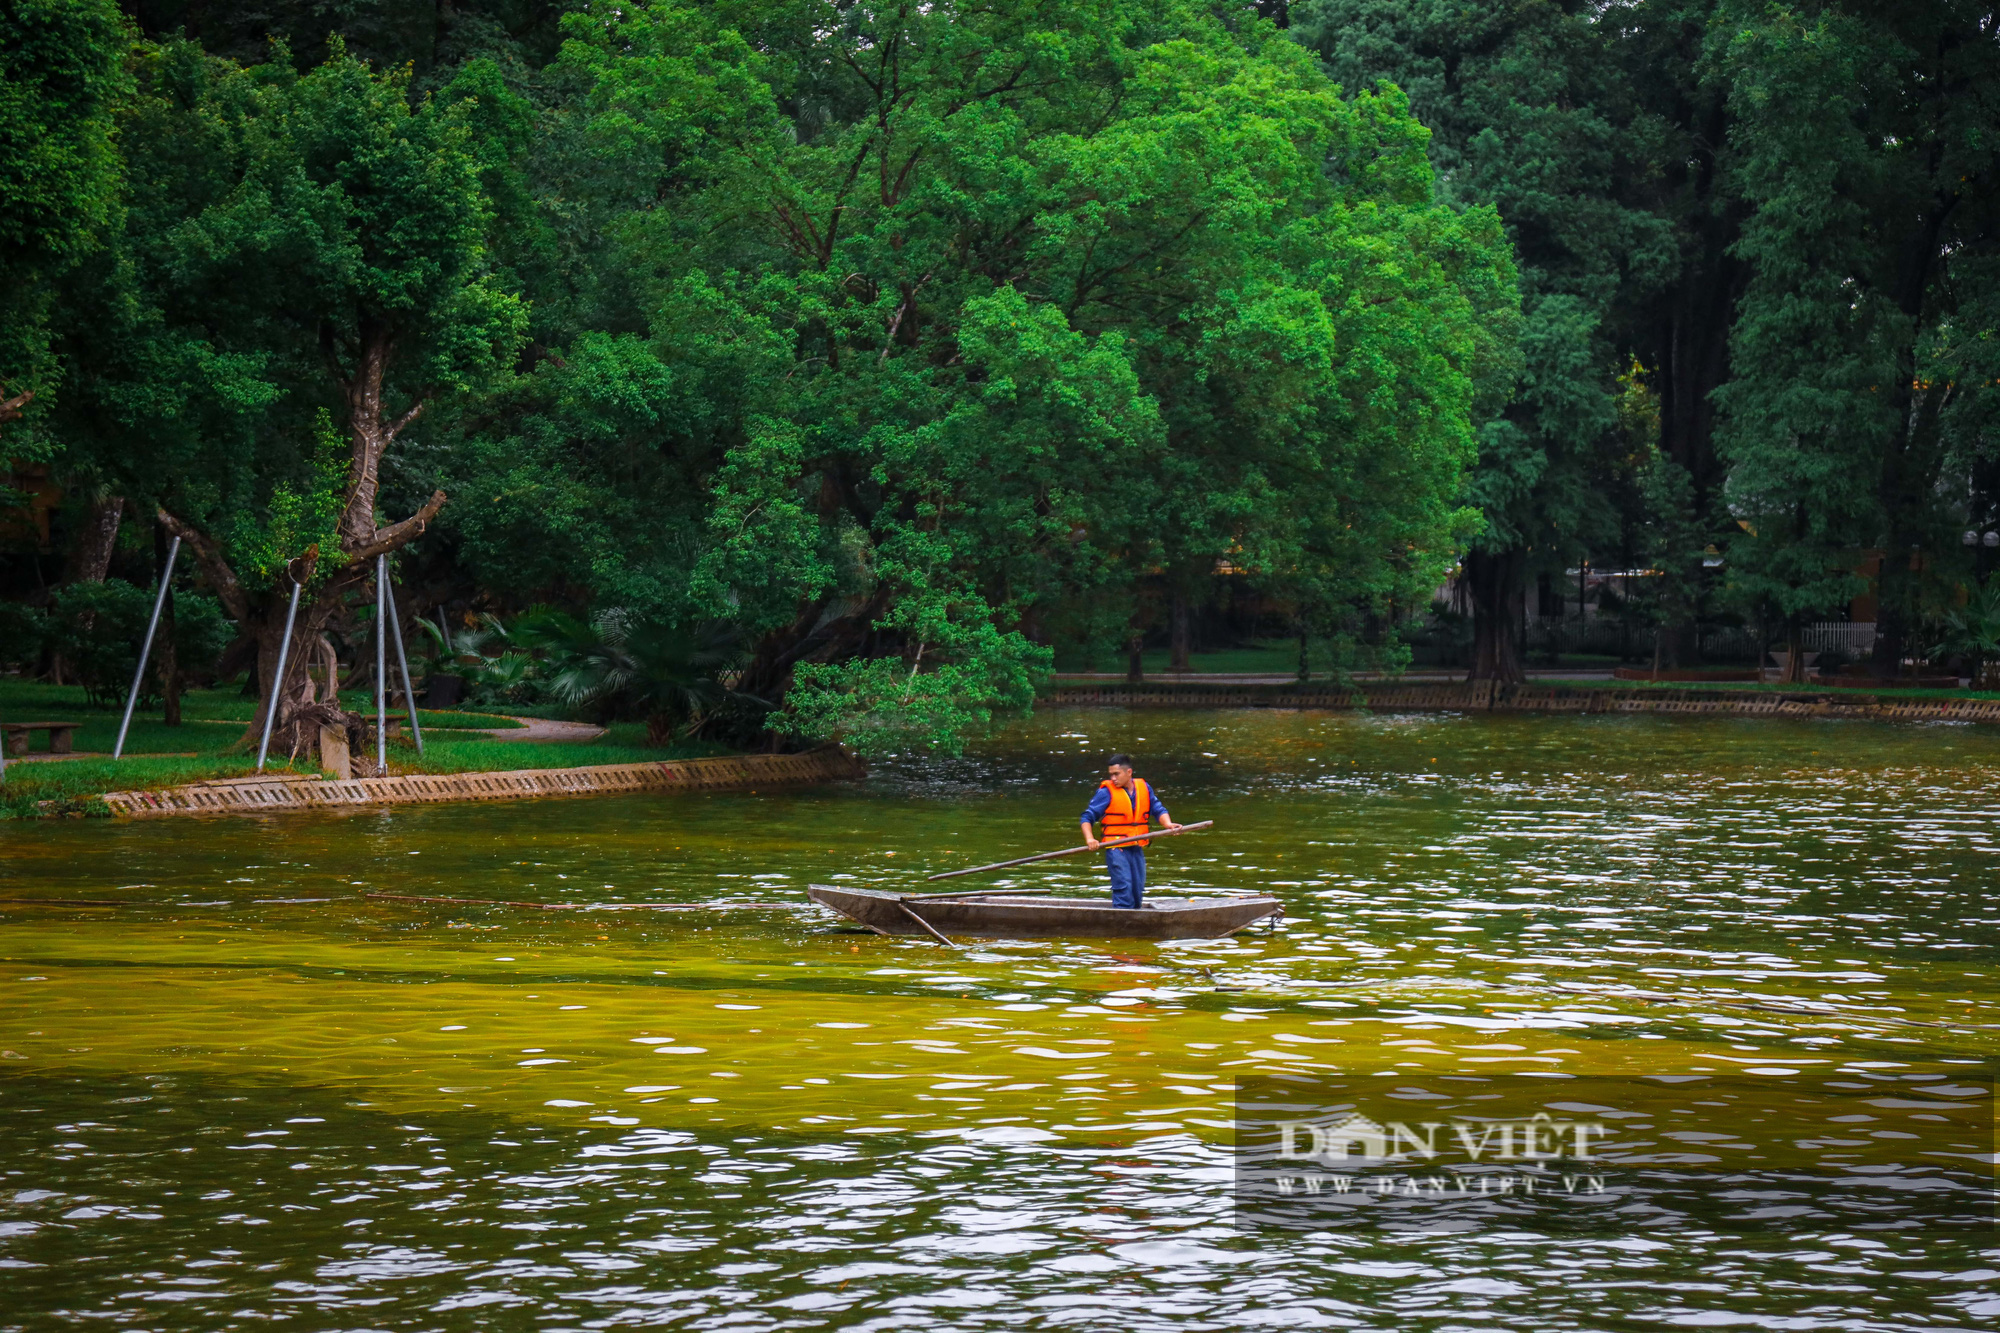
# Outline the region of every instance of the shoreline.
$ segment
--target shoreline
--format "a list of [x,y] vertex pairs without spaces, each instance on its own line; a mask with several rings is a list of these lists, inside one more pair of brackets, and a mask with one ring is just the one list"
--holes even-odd
[[1040,701],[1050,706],[1209,708],[1245,707],[1397,712],[1638,713],[1979,722],[2000,722],[2000,699],[1944,696],[1880,698],[1880,694],[1793,687],[1731,688],[1641,683],[1499,685],[1489,681],[1450,683],[1360,682],[1344,687],[1332,682],[1282,685],[1239,683],[1222,684],[1056,685]]
[[829,744],[804,753],[725,756],[606,765],[439,774],[423,773],[346,780],[297,775],[221,779],[167,787],[105,793],[99,799],[116,816],[127,818],[241,814],[575,796],[628,794],[643,791],[714,791],[811,784],[864,777],[866,765],[843,747]]

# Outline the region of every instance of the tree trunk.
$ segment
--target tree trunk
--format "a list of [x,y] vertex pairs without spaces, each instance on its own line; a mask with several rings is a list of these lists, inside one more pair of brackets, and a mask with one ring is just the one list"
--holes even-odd
[[102,583],[107,576],[121,523],[125,501],[121,496],[105,495],[92,500],[76,536],[62,582],[66,584],[86,582]]
[[763,636],[735,689],[776,708],[782,706],[797,664],[851,655],[861,650],[887,603],[887,593],[880,591],[867,603],[849,614],[823,620],[831,599],[818,599],[802,606],[792,622]]
[[[61,581],[62,585],[104,582],[114,553],[125,501],[121,496],[105,495],[92,500],[73,542]],[[50,680],[56,685],[63,686],[66,665],[60,653],[52,653],[50,660]],[[85,615],[81,627],[88,631],[95,616]]]
[[159,683],[163,700],[163,724],[170,727],[179,727],[182,722],[181,697],[182,686],[173,634],[174,628],[171,590],[164,608],[159,638],[157,642]]
[[1143,665],[1143,635],[1134,632],[1128,639],[1127,684],[1141,684],[1144,678]]
[[323,682],[318,694],[319,701],[340,707],[340,672],[337,654],[330,640],[325,634],[320,634],[316,646]]
[[1302,617],[1298,623],[1298,644],[1297,679],[1301,684],[1310,681],[1310,640],[1306,623]]
[[1685,622],[1662,624],[1660,631],[1661,646],[1656,652],[1656,656],[1661,656],[1668,667],[1677,667],[1690,664],[1693,654],[1689,647],[1693,638],[1693,626]]
[[331,577],[301,597],[281,689],[275,677],[294,579],[311,589],[319,558],[317,547],[292,562],[272,590],[254,595],[243,588],[212,538],[162,509],[161,522],[188,545],[221,602],[257,647],[253,679],[256,683],[258,705],[239,743],[255,748],[274,696],[278,701],[271,743],[271,754],[304,756],[316,753],[317,729],[327,719],[300,713],[312,703],[313,686],[309,672],[317,643],[350,594],[373,573],[373,556],[379,547],[395,550],[418,535],[444,499],[439,491],[414,518],[380,530],[358,558],[351,552]]
[[306,729],[310,734],[300,734],[293,722],[301,710],[313,705],[315,691],[310,672],[313,655],[311,650],[333,608],[333,603],[302,599],[285,662],[285,678],[281,685],[275,678],[283,640],[289,601],[289,584],[284,595],[269,596],[246,628],[251,628],[258,641],[256,672],[259,706],[239,743],[255,748],[263,730],[266,712],[275,696],[279,701],[271,734],[270,753],[275,756],[317,754],[317,720]]
[[1191,668],[1191,608],[1186,593],[1177,588],[1172,594],[1170,605],[1170,654],[1169,669],[1174,672],[1188,672]]
[[1497,552],[1469,551],[1464,563],[1465,577],[1471,592],[1474,623],[1473,659],[1468,681],[1488,680],[1503,684],[1518,684],[1526,680],[1521,657],[1520,630],[1525,612],[1525,552],[1514,550]]
[[1789,684],[1803,684],[1805,679],[1805,672],[1802,626],[1800,619],[1796,614],[1787,618],[1787,661],[1781,682]]
[[1876,633],[1869,656],[1870,670],[1874,676],[1885,679],[1897,677],[1901,671],[1906,638],[1900,616],[1884,603],[1878,603],[1878,620]]
[[1892,537],[1878,564],[1876,632],[1870,655],[1871,670],[1878,678],[1893,678],[1900,675],[1915,617],[1914,613],[1920,590],[1917,553]]
[[393,423],[384,422],[381,390],[392,344],[385,336],[370,340],[355,380],[342,386],[348,397],[353,447],[346,500],[340,523],[340,550],[329,557],[337,571],[301,601],[283,682],[274,680],[293,579],[309,586],[321,554],[315,546],[290,563],[288,574],[268,593],[256,597],[243,587],[213,538],[161,507],[159,520],[187,544],[225,608],[257,643],[258,708],[244,738],[254,746],[273,698],[278,699],[272,745],[274,753],[316,753],[318,719],[292,720],[308,702],[310,646],[321,635],[350,592],[373,576],[375,556],[394,552],[421,535],[446,501],[440,489],[411,517],[386,526],[377,526],[375,513],[380,457],[401,431],[420,416],[426,400],[420,399]]
[[648,745],[663,747],[671,745],[675,738],[675,724],[672,715],[662,712],[655,712],[646,718]]

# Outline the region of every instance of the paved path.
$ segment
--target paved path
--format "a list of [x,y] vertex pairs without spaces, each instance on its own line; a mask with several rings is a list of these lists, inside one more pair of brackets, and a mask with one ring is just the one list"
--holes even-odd
[[521,724],[518,728],[483,730],[480,732],[494,740],[521,741],[587,742],[604,735],[607,729],[599,725],[577,722],[507,715],[499,715]]

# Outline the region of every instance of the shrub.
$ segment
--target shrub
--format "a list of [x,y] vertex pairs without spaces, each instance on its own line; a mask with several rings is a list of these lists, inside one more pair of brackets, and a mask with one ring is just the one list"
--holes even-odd
[[[129,686],[152,609],[153,592],[121,580],[108,579],[101,583],[76,583],[57,590],[47,619],[48,645],[60,653],[93,704],[108,705],[118,703]],[[215,599],[198,593],[176,592],[174,643],[184,678],[211,674],[231,635],[231,626]],[[141,704],[157,700],[155,671],[142,685]]]
[[47,617],[37,608],[18,602],[0,602],[0,669],[10,668],[31,669],[41,654],[48,632]]

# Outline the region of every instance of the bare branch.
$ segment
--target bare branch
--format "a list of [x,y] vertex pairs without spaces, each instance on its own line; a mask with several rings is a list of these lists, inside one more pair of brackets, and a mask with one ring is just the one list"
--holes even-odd
[[156,510],[158,520],[169,533],[180,538],[190,549],[224,607],[239,624],[247,626],[252,618],[248,596],[214,540],[160,506]]
[[392,443],[404,429],[418,419],[428,406],[435,391],[434,386],[427,386],[419,394],[414,404],[387,429],[385,437],[385,444]]
[[28,390],[12,397],[0,399],[0,422],[14,421],[22,417],[24,408],[36,397],[36,391]]
[[350,565],[356,565],[380,555],[395,551],[421,535],[446,502],[446,492],[437,489],[420,510],[408,519],[376,530],[371,541],[357,548],[345,552]]
[[905,318],[911,311],[917,296],[933,274],[927,271],[907,293],[895,313],[888,327],[884,346],[878,360],[878,366],[885,364],[892,347]]

